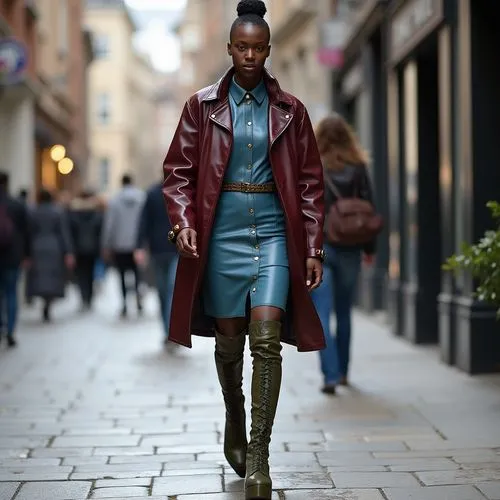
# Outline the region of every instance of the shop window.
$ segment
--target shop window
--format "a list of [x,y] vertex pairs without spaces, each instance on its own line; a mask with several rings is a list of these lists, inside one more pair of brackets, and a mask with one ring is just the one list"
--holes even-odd
[[105,59],[109,57],[110,49],[109,36],[105,34],[94,34],[93,39],[93,46],[96,59]]
[[110,95],[107,93],[102,93],[98,95],[97,111],[98,119],[99,123],[104,125],[109,123],[110,119],[111,112],[110,107],[111,109],[110,102]]
[[109,186],[110,166],[110,161],[108,157],[102,157],[99,161],[99,185],[102,190],[107,190]]

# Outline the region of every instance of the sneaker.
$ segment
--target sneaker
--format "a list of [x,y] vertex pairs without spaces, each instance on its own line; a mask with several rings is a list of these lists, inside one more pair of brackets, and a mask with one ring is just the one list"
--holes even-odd
[[330,383],[325,383],[325,384],[321,390],[324,394],[333,395],[337,394],[336,393],[336,384],[332,382],[328,382]]

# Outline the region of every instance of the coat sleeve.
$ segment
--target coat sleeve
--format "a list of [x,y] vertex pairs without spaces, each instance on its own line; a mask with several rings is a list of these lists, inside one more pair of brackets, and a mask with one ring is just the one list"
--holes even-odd
[[299,124],[297,134],[299,158],[299,169],[298,180],[302,215],[306,238],[306,257],[322,257],[323,241],[324,211],[324,192],[323,169],[311,122],[306,109],[302,106],[299,116]]
[[196,188],[199,158],[199,126],[198,119],[192,108],[192,99],[185,104],[176,132],[163,164],[164,176],[163,193],[167,208],[169,218],[171,222],[173,235],[176,236],[184,228],[196,228]]

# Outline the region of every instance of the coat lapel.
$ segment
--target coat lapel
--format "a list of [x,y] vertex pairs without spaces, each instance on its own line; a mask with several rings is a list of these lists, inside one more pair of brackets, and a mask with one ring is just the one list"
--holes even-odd
[[227,98],[221,102],[210,112],[209,119],[232,134],[232,120],[231,111],[228,99]]
[[269,135],[270,149],[275,142],[283,133],[287,128],[291,122],[293,118],[293,114],[291,112],[281,108],[274,104],[271,103],[269,113]]

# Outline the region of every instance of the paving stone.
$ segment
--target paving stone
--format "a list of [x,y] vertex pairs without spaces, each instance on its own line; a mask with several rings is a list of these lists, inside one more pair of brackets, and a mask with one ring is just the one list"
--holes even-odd
[[3,482],[5,483],[0,483],[0,499],[5,500],[10,500],[12,499],[20,484],[21,483],[15,482]]
[[132,478],[128,479],[108,480],[100,480],[96,481],[95,486],[97,488],[110,488],[119,487],[142,486],[150,486],[152,481],[150,478]]
[[140,440],[139,436],[129,435],[131,436],[62,436],[56,437],[52,444],[52,448],[69,447],[103,447],[126,446],[134,447],[138,445]]
[[408,487],[419,486],[418,482],[410,473],[396,472],[373,472],[345,473],[340,473],[332,474],[333,482],[337,488],[367,488]]
[[142,470],[137,472],[131,471],[93,471],[78,473],[73,473],[71,476],[71,480],[88,480],[111,479],[116,479],[149,478],[156,477],[160,475],[160,470]]
[[172,495],[192,494],[219,493],[223,491],[222,486],[222,475],[214,475],[198,476],[194,476],[177,476],[157,478],[154,479],[152,491],[153,495]]
[[289,491],[285,491],[285,500],[303,500],[307,499],[316,500],[384,500],[382,495],[377,489],[345,490],[332,489],[334,490],[311,490]]
[[[447,458],[428,458],[426,459],[412,459],[406,460],[402,459],[398,460],[387,460],[389,469],[394,472],[408,472],[427,471],[436,470],[440,471],[445,470],[454,470],[459,468],[458,464]],[[383,459],[376,459],[379,461]]]
[[471,486],[441,486],[443,487],[395,488],[384,489],[384,492],[389,500],[484,500],[484,497],[475,489]]
[[[30,467],[53,466],[57,466],[61,465],[61,460],[62,459],[56,458],[17,458],[7,458],[3,459],[0,459],[0,468],[13,467]],[[62,464],[63,465],[69,465],[67,464]]]
[[139,497],[148,497],[149,493],[148,488],[144,487],[118,487],[116,488],[105,488],[95,489],[92,493],[91,498],[116,498]]
[[66,481],[64,482],[48,482],[38,483],[36,482],[24,484],[16,498],[16,500],[77,500],[86,498],[90,491],[91,487],[91,482],[84,482]]
[[45,447],[49,444],[50,436],[45,437],[3,437],[0,441],[0,448],[28,448]]
[[500,500],[500,481],[488,481],[490,482],[479,483],[475,486],[490,500]]
[[91,457],[93,449],[91,448],[37,448],[31,451],[30,456],[34,458],[58,458],[81,457]]
[[213,445],[217,445],[218,441],[218,435],[214,432],[210,433],[188,433],[169,435],[156,435],[144,437],[141,443],[144,446],[166,447],[177,446],[194,445],[198,446]]
[[157,455],[137,456],[114,456],[110,457],[110,464],[131,463],[138,463],[140,464],[153,463],[186,462],[187,463],[195,461],[195,454],[155,454]]
[[129,447],[98,447],[93,450],[93,454],[96,456],[145,456],[152,455],[156,452],[152,446],[146,447],[141,447],[131,446]]
[[5,467],[0,470],[0,481],[36,481],[65,480],[69,478],[69,476],[73,469],[72,467],[57,466],[53,467],[38,467],[34,466],[30,467]]
[[76,466],[106,464],[108,461],[108,457],[104,456],[92,456],[88,457],[72,457],[64,458],[61,465]]
[[175,470],[177,469],[164,470],[161,475],[164,477],[173,476],[199,475],[209,475],[222,474],[223,472],[222,467],[220,466],[217,468],[206,468],[194,469],[188,468]]
[[27,448],[8,449],[4,449],[0,448],[0,458],[19,458],[23,457],[23,458],[27,457],[29,453],[29,449]]
[[132,434],[132,429],[130,428],[121,427],[121,428],[82,428],[69,428],[63,431],[63,435],[74,436],[111,436],[128,435]]
[[428,486],[472,484],[489,481],[495,481],[500,480],[500,469],[492,470],[487,470],[483,469],[477,470],[467,469],[469,470],[443,471],[439,471],[417,472],[416,475],[422,483]]

